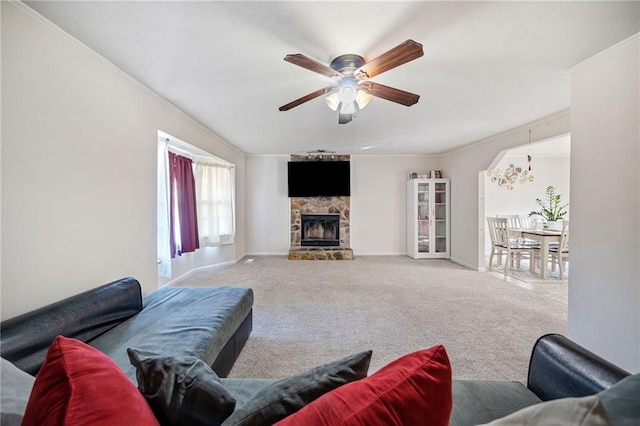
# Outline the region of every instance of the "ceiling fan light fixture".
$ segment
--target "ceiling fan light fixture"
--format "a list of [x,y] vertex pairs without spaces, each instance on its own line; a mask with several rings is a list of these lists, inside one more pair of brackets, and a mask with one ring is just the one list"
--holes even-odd
[[356,100],[358,93],[358,88],[356,83],[345,79],[339,86],[338,91],[338,97],[341,103],[352,103]]
[[342,114],[347,114],[356,115],[359,110],[358,106],[356,102],[351,102],[347,103],[341,102],[339,105],[339,113]]
[[360,110],[364,109],[369,103],[372,99],[373,97],[374,96],[362,90],[358,90],[358,95],[357,93],[356,101]]
[[329,95],[325,97],[325,102],[329,108],[333,110],[333,111],[337,111],[340,100],[339,100],[337,92],[334,92]]
[[[365,90],[358,89],[355,101],[358,105],[358,109],[361,110],[366,107],[373,98],[374,96],[364,91]],[[329,95],[325,97],[325,102],[330,109],[336,112],[341,101],[339,97],[338,92],[334,92]]]

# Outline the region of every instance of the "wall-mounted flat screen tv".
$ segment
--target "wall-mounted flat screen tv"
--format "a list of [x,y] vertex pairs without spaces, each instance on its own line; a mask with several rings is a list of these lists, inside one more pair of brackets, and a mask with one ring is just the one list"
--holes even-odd
[[350,161],[290,161],[288,164],[288,197],[340,196],[350,196]]

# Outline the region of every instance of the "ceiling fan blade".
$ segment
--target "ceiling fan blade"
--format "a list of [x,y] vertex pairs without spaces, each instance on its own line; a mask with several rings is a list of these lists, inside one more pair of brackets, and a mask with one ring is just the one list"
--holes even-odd
[[327,87],[313,92],[291,102],[287,104],[280,107],[279,108],[280,111],[287,111],[301,104],[311,100],[328,93],[332,91],[334,88],[332,85],[331,87]]
[[345,75],[331,68],[330,67],[301,54],[290,54],[285,56],[284,60],[291,63],[312,71],[320,74],[330,78],[341,78]]
[[424,52],[421,44],[409,39],[372,60],[366,63],[355,71],[354,76],[361,80],[366,80],[408,62],[423,56]]
[[368,81],[360,83],[359,87],[366,92],[374,96],[407,106],[410,106],[418,102],[420,96],[412,93],[380,84]]

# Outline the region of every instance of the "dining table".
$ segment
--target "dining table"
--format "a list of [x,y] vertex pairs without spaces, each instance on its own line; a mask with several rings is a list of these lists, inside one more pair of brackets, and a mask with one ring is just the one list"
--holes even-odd
[[[520,238],[525,239],[538,241],[540,244],[540,275],[543,280],[548,279],[548,269],[547,267],[548,263],[549,249],[550,243],[560,242],[560,238],[562,234],[561,230],[551,229],[519,229]],[[531,261],[530,268],[531,272],[535,271],[533,263]]]

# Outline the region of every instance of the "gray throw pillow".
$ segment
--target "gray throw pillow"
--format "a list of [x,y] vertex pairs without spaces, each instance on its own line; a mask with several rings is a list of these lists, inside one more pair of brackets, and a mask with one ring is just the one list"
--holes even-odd
[[590,396],[577,398],[566,398],[551,400],[533,405],[522,409],[516,412],[487,424],[487,426],[516,426],[531,425],[560,426],[574,425],[589,426],[612,426],[601,402],[595,394]]
[[0,373],[1,377],[0,396],[0,424],[3,426],[20,426],[35,379],[35,378],[17,367],[7,360],[0,358]]
[[136,369],[136,375],[139,390],[144,396],[162,425],[215,426],[220,425],[233,411],[235,407],[235,400],[222,385],[218,376],[207,364],[198,358],[187,356],[160,356],[150,352],[129,348],[127,352],[131,363]]
[[[344,384],[366,377],[371,359],[372,351],[365,351],[311,369],[299,374],[278,380],[262,387],[250,400],[239,402],[235,411],[223,422],[223,426],[254,426],[271,425],[295,412],[324,394]],[[237,381],[242,379],[227,379]],[[251,383],[251,379],[246,379]]]
[[612,424],[616,426],[638,426],[640,423],[640,373],[626,377],[609,388],[599,393],[598,396],[602,403]]

